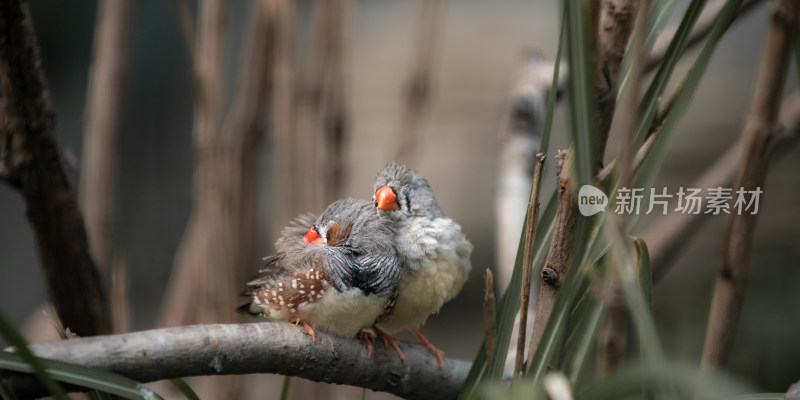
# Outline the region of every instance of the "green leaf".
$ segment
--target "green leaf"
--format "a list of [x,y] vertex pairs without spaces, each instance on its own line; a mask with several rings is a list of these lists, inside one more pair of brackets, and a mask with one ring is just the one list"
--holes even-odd
[[663,95],[672,74],[686,47],[692,31],[705,5],[708,0],[692,0],[665,54],[664,58],[657,71],[640,104],[640,114],[634,142],[636,148],[640,147],[649,133],[651,124],[657,112]]
[[[49,376],[58,381],[108,393],[130,399],[140,399],[144,400],[163,399],[159,395],[144,385],[119,375],[110,372],[67,363],[59,361],[37,358],[41,366]],[[21,354],[5,352],[0,352],[0,368],[25,373],[32,373],[34,369]]]
[[18,355],[30,368],[30,372],[34,373],[37,378],[53,397],[58,399],[69,400],[61,387],[45,370],[39,358],[34,355],[29,349],[26,341],[12,326],[0,312],[0,333],[15,349],[18,353]]
[[548,95],[548,99],[546,115],[540,148],[540,152],[547,154],[548,152],[552,128],[552,122],[554,118],[556,102],[559,84],[559,79],[562,56],[562,50],[564,39],[564,31],[566,14],[562,11],[562,17],[561,28],[559,32],[559,40],[554,65],[553,77],[549,94]]
[[634,323],[645,360],[650,363],[657,363],[663,361],[664,357],[655,325],[652,317],[651,308],[640,288],[638,275],[634,269],[629,256],[630,252],[628,245],[629,241],[624,240],[613,219],[606,219],[602,224],[604,236],[611,244],[609,254],[611,258],[611,263],[617,268],[621,282],[624,295]]
[[[519,310],[522,269],[522,245],[524,241],[525,226],[523,227],[512,277],[507,289],[498,305],[497,322],[497,340],[495,351],[496,356],[487,366],[485,354],[485,344],[482,345],[475,359],[462,389],[461,397],[470,397],[476,394],[476,387],[480,383],[501,378],[506,358],[499,355],[507,354],[514,323],[515,317]],[[557,200],[555,191],[540,216],[534,247],[535,253],[533,264],[533,274],[538,275],[546,257],[546,250],[552,238]]]
[[[661,0],[656,2],[651,3],[651,10],[648,19],[648,24],[646,36],[642,54],[650,54],[657,40],[673,13],[676,6],[679,2],[676,0]],[[619,110],[630,83],[630,71],[633,52],[626,52],[622,65],[619,82],[619,87],[615,110]]]
[[187,383],[183,379],[179,378],[173,378],[168,381],[175,386],[180,392],[186,398],[190,400],[199,400],[199,397]]
[[687,111],[717,45],[735,17],[742,0],[728,0],[723,7],[709,32],[695,61],[685,76],[680,89],[665,119],[664,124],[654,143],[649,155],[644,161],[635,179],[635,187],[650,187],[666,156],[670,145],[681,122]]
[[286,400],[288,399],[292,378],[291,376],[284,376],[282,382],[281,389],[279,397],[280,400]]
[[596,341],[596,335],[604,314],[604,306],[602,302],[598,300],[591,290],[586,290],[584,297],[576,309],[575,315],[572,319],[576,321],[576,326],[571,335],[571,340],[569,345],[567,346],[570,350],[565,359],[564,368],[569,378],[577,387],[579,382],[582,382],[583,373],[590,364],[588,362],[590,353],[594,348]]
[[637,254],[637,261],[638,281],[648,310],[652,313],[653,307],[653,285],[652,270],[650,260],[649,251],[646,242],[641,238],[635,238],[634,243]]
[[[594,172],[599,163],[599,137],[596,124],[596,87],[594,78],[596,73],[593,48],[590,33],[592,25],[589,19],[588,3],[584,3],[580,0],[565,0],[567,43],[567,57],[569,68],[568,91],[569,95],[571,131],[574,149],[573,163],[575,175],[577,176],[577,188],[593,182]],[[572,166],[563,166],[568,169]]]
[[728,399],[732,396],[747,391],[744,387],[730,377],[710,371],[703,371],[692,365],[673,363],[660,363],[655,365],[645,364],[636,364],[618,369],[606,378],[595,382],[580,389],[575,398],[586,400],[614,400],[640,394],[643,387],[656,389],[666,383],[676,386],[683,395],[682,398],[707,399]]

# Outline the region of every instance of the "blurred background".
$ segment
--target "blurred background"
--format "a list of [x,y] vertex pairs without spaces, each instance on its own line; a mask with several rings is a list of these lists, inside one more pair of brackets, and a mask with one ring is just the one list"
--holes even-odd
[[[512,103],[511,93],[527,50],[534,47],[548,60],[555,58],[561,6],[551,1],[458,1],[442,3],[435,28],[429,96],[420,115],[416,145],[405,162],[428,178],[445,213],[461,224],[474,246],[472,275],[464,291],[427,322],[422,331],[450,357],[472,360],[482,341],[483,270],[496,267],[496,233],[494,208],[501,162],[502,138]],[[116,213],[113,232],[115,252],[128,267],[132,330],[156,328],[170,275],[193,205],[193,82],[174,2],[141,2],[133,6],[119,136]],[[344,35],[346,45],[342,65],[347,120],[339,157],[343,180],[340,196],[371,197],[373,175],[396,155],[403,123],[407,86],[419,45],[422,1],[368,1],[347,2]],[[772,166],[762,200],[750,280],[731,359],[730,372],[763,391],[781,392],[800,377],[800,295],[797,288],[800,283],[800,191],[796,174],[800,169],[800,149],[794,148]],[[768,7],[762,4],[738,20],[721,42],[655,187],[689,187],[737,138],[749,102],[768,17]],[[44,67],[57,117],[57,133],[72,164],[76,184],[80,176],[86,99],[97,3],[36,0],[30,6],[42,53]],[[712,285],[725,217],[712,217],[701,227],[655,291],[655,319],[668,356],[697,363],[701,351]],[[0,310],[21,328],[42,309],[46,298],[34,243],[20,195],[6,185],[0,188]],[[288,174],[277,161],[273,133],[270,127],[261,134],[258,151],[254,254],[247,268],[255,273],[262,256],[271,255],[276,232],[289,221],[277,209]],[[251,2],[231,2],[224,77],[232,89],[241,79],[241,56],[251,12]],[[312,46],[315,1],[297,1],[296,47],[300,55]],[[567,147],[566,102],[562,102],[555,117],[551,150]],[[277,393],[280,381],[275,377],[248,377],[245,394]],[[549,157],[541,197],[545,201],[553,191],[554,163]],[[791,66],[787,88],[797,90],[797,67]],[[612,159],[617,145],[613,131],[606,160]],[[659,218],[648,216],[641,221],[642,232]],[[297,212],[320,212],[325,206],[316,204]],[[369,393],[367,398],[390,398],[382,394]],[[356,390],[337,395],[347,399]],[[281,117],[264,115],[268,122]],[[323,168],[330,160],[319,159]]]

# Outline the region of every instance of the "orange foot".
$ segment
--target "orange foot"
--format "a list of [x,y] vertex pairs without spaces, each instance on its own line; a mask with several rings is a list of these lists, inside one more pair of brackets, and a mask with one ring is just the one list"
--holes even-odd
[[376,327],[373,327],[378,337],[381,338],[385,345],[391,345],[395,350],[399,357],[405,365],[407,362],[403,352],[402,353],[401,346],[402,348],[401,342],[391,336],[383,331]]
[[295,325],[300,324],[304,326],[307,331],[307,333],[311,335],[312,339],[312,341],[315,341],[315,333],[313,328],[306,322],[302,320],[298,317],[294,317],[288,321],[291,322],[295,323]]
[[443,371],[443,358],[444,352],[435,347],[435,346],[416,329],[412,328],[411,330],[415,335],[418,339],[421,345],[427,349],[435,355],[438,361],[439,368],[441,374]]
[[358,332],[358,336],[364,341],[368,353],[367,357],[370,358],[372,353],[372,347],[373,349],[372,343],[375,339],[375,334],[369,331],[363,329]]

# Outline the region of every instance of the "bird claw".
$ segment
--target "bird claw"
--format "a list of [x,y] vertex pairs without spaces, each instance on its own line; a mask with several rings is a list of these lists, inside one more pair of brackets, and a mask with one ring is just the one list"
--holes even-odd
[[410,329],[418,339],[421,345],[430,351],[437,359],[439,367],[440,374],[444,373],[443,372],[443,364],[444,352],[435,347],[431,342],[416,329]]
[[291,319],[290,318],[289,322],[293,322],[297,327],[298,324],[302,324],[304,328],[305,328],[307,332],[312,338],[312,342],[315,342],[315,332],[313,328],[306,322],[302,320],[298,317],[295,317]]
[[373,327],[377,335],[383,342],[387,346],[391,345],[395,350],[401,360],[404,364],[408,364],[405,357],[401,349],[402,345],[400,341],[394,338],[388,334],[376,327]]
[[364,341],[368,353],[367,357],[370,358],[372,353],[372,347],[373,349],[372,343],[375,339],[375,334],[366,330],[362,329],[358,333],[359,338]]

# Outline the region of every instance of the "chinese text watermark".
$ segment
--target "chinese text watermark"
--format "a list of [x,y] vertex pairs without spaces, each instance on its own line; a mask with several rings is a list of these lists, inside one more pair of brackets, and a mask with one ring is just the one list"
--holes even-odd
[[[676,191],[670,193],[666,187],[658,191],[654,188],[649,188],[649,197],[644,188],[631,188],[623,187],[617,189],[613,211],[619,215],[658,214],[666,215],[670,212],[685,214],[708,214],[715,215],[736,213],[740,215],[748,213],[754,215],[758,213],[760,196],[763,192],[760,187],[750,190],[743,188],[734,189],[721,187],[709,188],[705,190],[701,188],[687,188],[681,187]],[[579,190],[578,201],[579,210],[583,216],[590,216],[607,209],[609,205],[609,198],[599,189],[590,185],[585,185]]]

